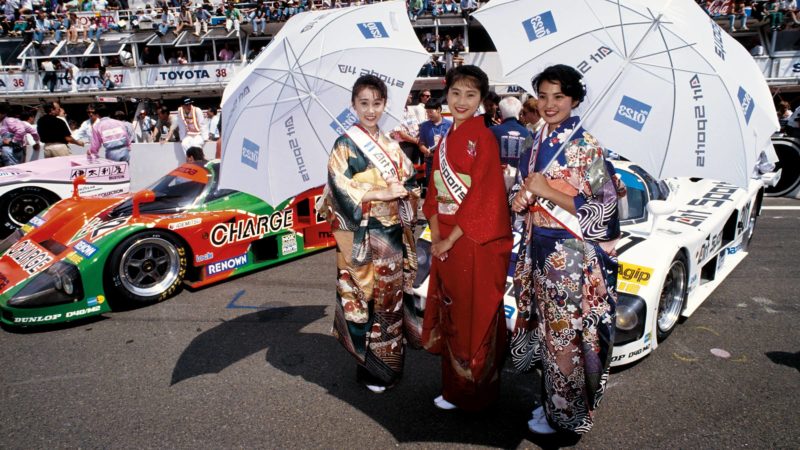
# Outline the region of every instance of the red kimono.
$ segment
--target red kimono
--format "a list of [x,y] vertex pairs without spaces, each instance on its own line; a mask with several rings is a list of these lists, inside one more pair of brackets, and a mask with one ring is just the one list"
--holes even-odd
[[455,204],[442,180],[438,151],[434,157],[433,171],[423,209],[428,220],[437,214],[441,239],[446,238],[457,224],[465,233],[449,251],[445,262],[433,257],[423,329],[423,344],[429,352],[442,355],[443,398],[464,410],[480,410],[496,399],[499,392],[500,373],[506,349],[506,328],[503,310],[503,296],[512,243],[510,219],[496,138],[478,115],[447,134],[447,162],[470,189],[460,205]]

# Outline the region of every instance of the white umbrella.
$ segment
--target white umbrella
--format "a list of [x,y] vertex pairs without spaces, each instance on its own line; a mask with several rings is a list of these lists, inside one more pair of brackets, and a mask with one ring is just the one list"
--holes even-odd
[[690,0],[651,2],[643,0],[590,0],[572,1],[540,0],[494,0],[474,14],[487,30],[498,50],[505,75],[508,80],[531,90],[531,78],[550,64],[572,65],[584,75],[589,95],[579,111],[585,128],[595,135],[604,146],[641,165],[656,177],[689,176],[719,179],[744,187],[753,173],[759,154],[770,146],[770,137],[778,128],[777,116],[766,83],[751,56]]
[[388,88],[388,104],[380,125],[381,129],[388,130],[399,122],[409,92],[418,72],[429,56],[419,41],[407,17],[404,2],[384,2],[366,6],[302,13],[288,21],[265,50],[226,87],[222,100],[223,119],[222,129],[224,153],[222,157],[220,186],[250,193],[275,206],[290,197],[326,182],[328,155],[336,138],[358,119],[350,107],[352,85],[359,76],[372,73],[385,81]]

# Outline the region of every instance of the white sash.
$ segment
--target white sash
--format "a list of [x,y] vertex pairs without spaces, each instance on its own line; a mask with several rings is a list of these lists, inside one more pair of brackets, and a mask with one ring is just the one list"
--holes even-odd
[[[577,217],[551,201],[537,197],[536,201],[543,211],[579,240],[583,240],[580,223]],[[529,162],[529,174],[534,172],[535,165],[539,150],[549,130],[549,126],[544,126],[540,131],[540,138],[536,148],[536,152],[532,156]],[[526,190],[526,197],[530,200],[533,194]]]
[[[402,184],[403,182],[398,167],[391,158],[388,152],[375,140],[370,136],[358,125],[354,125],[347,130],[346,134],[352,139],[355,144],[382,174],[387,183],[394,180]],[[401,222],[404,226],[409,227],[415,223],[415,213],[408,199],[400,198],[398,210]],[[400,163],[402,168],[402,157]]]
[[453,198],[457,205],[461,204],[466,196],[469,189],[456,172],[452,169],[447,160],[446,155],[446,145],[450,130],[440,141],[439,148],[439,153],[440,171],[446,187],[451,197]]

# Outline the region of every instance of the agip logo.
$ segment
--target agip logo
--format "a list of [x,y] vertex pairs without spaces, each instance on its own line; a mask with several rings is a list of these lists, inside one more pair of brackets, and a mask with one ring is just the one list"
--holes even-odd
[[330,127],[339,135],[344,134],[347,129],[348,129],[358,121],[357,117],[353,114],[349,108],[346,108],[338,115],[336,119],[330,123]]
[[241,162],[253,168],[257,170],[258,166],[259,153],[260,147],[255,143],[246,138],[243,138],[242,150],[241,155]]
[[638,131],[641,131],[647,120],[651,111],[651,106],[629,97],[623,96],[622,100],[617,110],[614,120],[630,127]]
[[523,21],[522,24],[530,42],[557,32],[557,28],[551,10],[530,18]]
[[746,122],[748,125],[754,108],[754,102],[752,97],[740,86],[738,92],[738,99],[740,103],[742,111],[745,117]]
[[381,22],[368,22],[356,24],[364,37],[368,39],[383,38],[388,38],[389,36],[385,28]]

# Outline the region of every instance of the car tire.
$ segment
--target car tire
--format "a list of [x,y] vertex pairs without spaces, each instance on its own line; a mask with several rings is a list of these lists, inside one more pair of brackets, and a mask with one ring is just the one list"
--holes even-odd
[[754,235],[755,229],[756,224],[759,213],[761,200],[760,195],[756,201],[751,207],[749,213],[747,227],[746,236],[744,236],[742,241],[741,246],[742,251],[749,251],[752,239]]
[[23,225],[36,215],[54,203],[60,200],[59,196],[49,190],[36,186],[26,186],[11,191],[0,197],[0,239],[4,238]]
[[109,298],[112,302],[118,301],[124,306],[136,306],[159,302],[177,294],[180,290],[187,267],[187,252],[184,244],[171,234],[161,231],[146,231],[132,235],[121,242],[112,252],[106,266],[107,290],[113,293]]
[[685,305],[687,296],[688,270],[685,257],[682,253],[678,253],[675,257],[670,265],[661,288],[657,312],[656,323],[657,338],[659,342],[665,340],[672,332],[680,319],[680,315]]

